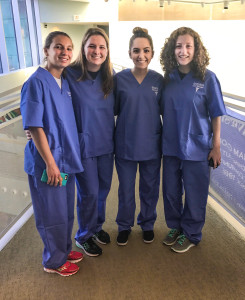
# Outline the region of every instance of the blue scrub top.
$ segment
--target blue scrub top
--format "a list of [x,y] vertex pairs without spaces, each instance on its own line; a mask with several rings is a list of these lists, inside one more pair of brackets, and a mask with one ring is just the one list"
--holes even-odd
[[[67,81],[62,78],[62,87],[61,90],[51,73],[44,69],[39,67],[35,73],[24,83],[21,93],[21,102],[20,106],[23,122],[23,126],[25,130],[31,127],[41,127],[45,132],[51,152],[60,171],[71,174],[83,171],[79,143],[74,113],[71,99],[71,95]],[[27,144],[25,150],[25,157],[24,168],[27,173],[31,175],[35,175],[40,172],[40,168],[44,170],[46,165],[36,148],[34,143],[31,139]]]
[[181,80],[177,69],[170,74],[170,80],[163,90],[161,101],[161,105],[163,118],[162,151],[164,155],[176,156],[181,159],[186,160],[202,161],[207,159],[209,153],[212,148],[212,132],[211,119],[222,115],[226,114],[225,106],[223,100],[220,84],[215,74],[207,69],[204,82],[194,77],[192,72],[189,73]]
[[117,157],[129,160],[140,161],[156,159],[161,157],[161,132],[162,126],[160,116],[160,102],[161,92],[163,85],[163,76],[153,70],[149,70],[146,76],[140,85],[129,68],[120,72],[115,75],[114,85],[115,99],[116,97],[115,114],[118,115],[116,123],[115,144],[115,153]]
[[66,69],[66,77],[70,87],[75,115],[78,131],[81,153],[83,158],[95,157],[111,153],[114,151],[114,144],[113,140],[115,124],[114,115],[114,96],[112,91],[107,98],[104,98],[104,94],[101,87],[102,83],[100,71],[95,79],[88,79],[84,81],[76,81],[81,75],[81,71],[70,67]]

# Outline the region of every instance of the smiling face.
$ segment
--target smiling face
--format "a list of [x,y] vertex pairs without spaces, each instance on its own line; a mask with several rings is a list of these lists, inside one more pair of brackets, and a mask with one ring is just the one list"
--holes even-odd
[[84,47],[83,51],[87,61],[86,62],[87,67],[88,71],[90,71],[94,72],[99,71],[99,70],[101,66],[107,58],[108,50],[106,42],[103,36],[99,35],[92,35],[87,41]]
[[194,44],[194,40],[193,37],[187,34],[186,35],[182,35],[178,36],[176,43],[175,50],[175,58],[179,65],[179,70],[184,73],[188,73],[191,69],[191,63],[194,57],[195,48]]
[[53,38],[52,43],[51,43],[49,48],[45,48],[44,51],[45,54],[47,59],[47,65],[46,67],[52,75],[58,78],[59,78],[64,68],[67,67],[70,63],[72,58],[73,50],[73,45],[71,39],[65,36],[62,35],[58,35]]
[[132,44],[132,46],[129,53],[130,58],[132,59],[135,66],[135,69],[139,69],[144,70],[142,69],[147,69],[149,64],[150,63],[153,56],[153,52],[149,41],[147,38],[135,38]]

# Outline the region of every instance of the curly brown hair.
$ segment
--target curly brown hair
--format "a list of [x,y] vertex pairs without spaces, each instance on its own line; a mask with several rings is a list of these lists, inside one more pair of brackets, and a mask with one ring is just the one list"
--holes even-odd
[[200,35],[192,29],[187,27],[180,27],[171,33],[170,37],[165,40],[165,43],[161,50],[160,57],[160,62],[162,69],[164,72],[164,77],[167,81],[169,79],[169,75],[172,71],[178,67],[177,62],[175,58],[175,52],[176,42],[179,36],[184,35],[189,35],[193,37],[195,50],[193,59],[191,63],[191,69],[195,77],[203,81],[204,81],[205,77],[206,69],[209,63],[209,55],[201,40]]
[[78,81],[83,81],[89,78],[86,61],[87,61],[84,51],[84,48],[88,40],[91,36],[97,35],[101,35],[105,40],[108,51],[106,59],[101,66],[102,89],[105,98],[109,95],[112,90],[113,86],[113,70],[112,65],[110,60],[109,39],[107,35],[103,29],[96,27],[92,28],[89,28],[86,32],[83,38],[81,46],[81,50],[78,56],[75,61],[71,64],[71,67],[77,69],[81,70],[82,74],[80,78],[78,78]]

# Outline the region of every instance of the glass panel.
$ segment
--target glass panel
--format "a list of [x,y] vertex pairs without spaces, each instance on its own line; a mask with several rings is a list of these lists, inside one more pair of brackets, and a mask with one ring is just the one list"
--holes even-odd
[[16,42],[16,38],[14,24],[12,9],[12,5],[10,0],[0,0],[0,4],[1,8],[2,16],[4,31],[6,46],[8,58],[9,69],[10,71],[14,70],[19,69],[19,65],[18,52]]
[[210,193],[234,216],[245,226],[245,204],[244,200],[245,184],[245,151],[244,153],[245,145],[245,116],[226,107],[227,115],[221,116],[221,146],[222,164],[213,172],[211,169],[210,188]]
[[0,177],[0,236],[18,217],[26,208],[30,205],[31,201],[27,177],[23,169],[24,161],[24,149],[27,142],[22,125],[22,120],[16,117],[16,121],[9,122],[8,126],[0,127],[0,165],[1,163]]
[[32,11],[33,23],[34,32],[35,36],[35,40],[37,52],[37,59],[39,65],[40,63],[40,57],[39,52],[38,37],[37,30],[36,17],[35,13],[34,0],[31,0]]
[[30,37],[29,32],[27,15],[26,4],[25,0],[18,0],[19,11],[21,27],[22,42],[23,42],[24,53],[25,63],[26,67],[29,67],[33,65],[31,49],[30,41]]

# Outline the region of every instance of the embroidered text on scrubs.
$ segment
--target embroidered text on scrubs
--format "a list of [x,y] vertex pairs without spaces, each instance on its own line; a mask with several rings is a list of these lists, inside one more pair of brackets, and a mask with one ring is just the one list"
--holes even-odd
[[196,93],[200,88],[204,88],[204,84],[196,82],[194,82],[193,85],[193,87],[197,88],[196,89]]
[[156,87],[152,86],[152,91],[155,92],[156,96],[158,93],[158,87]]

